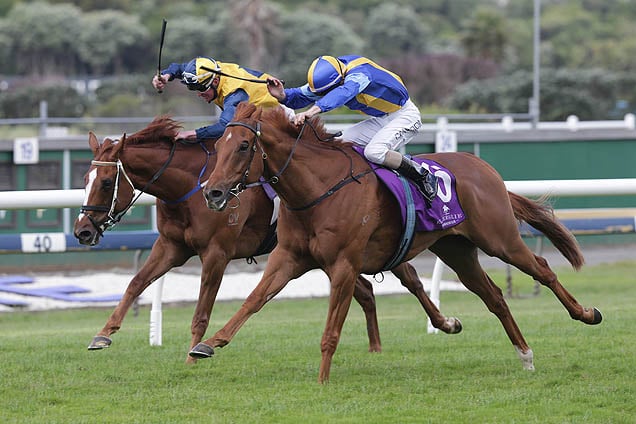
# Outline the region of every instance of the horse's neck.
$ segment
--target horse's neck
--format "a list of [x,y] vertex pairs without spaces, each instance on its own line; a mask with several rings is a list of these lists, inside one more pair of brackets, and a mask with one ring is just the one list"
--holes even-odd
[[[202,159],[196,160],[194,153],[188,154],[187,149],[181,149],[175,153],[169,164],[163,171],[157,181],[150,184],[150,182],[168,161],[170,156],[170,150],[163,148],[139,147],[131,147],[126,149],[120,158],[126,172],[137,190],[142,190],[160,199],[169,200],[179,198],[192,187],[197,184],[197,178],[200,170],[194,171],[193,167],[200,163],[202,167],[206,155],[201,151],[197,151]],[[197,146],[192,146],[193,150]]]
[[[279,195],[289,207],[301,207],[314,201],[326,192],[342,179],[348,176],[351,168],[349,160],[342,152],[326,148],[310,147],[307,141],[301,141],[297,143],[293,140],[287,143],[275,143],[270,146],[269,159],[265,160],[269,167],[269,177],[273,176],[283,170],[279,177],[280,182],[274,186]],[[289,162],[286,168],[284,167],[289,158]]]

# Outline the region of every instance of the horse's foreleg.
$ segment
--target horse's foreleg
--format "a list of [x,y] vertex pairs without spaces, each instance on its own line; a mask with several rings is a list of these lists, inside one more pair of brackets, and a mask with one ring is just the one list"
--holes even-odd
[[[213,253],[208,252],[203,259],[200,290],[198,300],[192,320],[191,329],[192,337],[190,347],[190,351],[201,341],[208,327],[212,309],[220,286],[224,271],[229,261],[226,256],[220,252]],[[197,358],[187,354],[186,363],[195,363]]]
[[187,258],[182,254],[177,254],[171,246],[167,246],[165,242],[158,240],[155,244],[148,258],[142,267],[129,283],[122,298],[108,319],[105,325],[94,337],[88,347],[89,350],[99,350],[110,346],[112,342],[109,336],[118,331],[130,307],[146,288],[172,268],[183,264]]
[[446,318],[439,310],[426,293],[414,267],[408,263],[406,261],[390,271],[400,280],[402,285],[410,291],[418,300],[431,320],[432,325],[437,328],[448,334],[455,334],[461,332],[462,328],[460,320],[454,317]]
[[329,299],[329,309],[325,328],[321,342],[321,361],[318,378],[318,383],[327,383],[329,379],[332,359],[338,345],[343,325],[349,309],[354,291],[355,281],[357,273],[350,265],[340,264],[327,272],[330,278],[331,288]]
[[474,244],[463,238],[451,238],[447,239],[441,239],[437,242],[430,249],[451,268],[456,272],[461,282],[471,291],[479,296],[489,310],[500,320],[522,363],[524,370],[534,370],[533,359],[533,353],[524,338],[512,315],[500,289],[490,278],[481,267],[478,261],[477,250]]
[[381,344],[377,316],[375,299],[372,284],[366,279],[360,275],[357,279],[353,296],[360,305],[365,315],[369,342],[369,352],[381,352]]
[[227,345],[244,324],[251,316],[259,311],[262,307],[285,287],[289,281],[298,277],[310,269],[304,262],[292,260],[293,254],[283,249],[278,246],[270,255],[262,279],[246,299],[242,306],[231,318],[222,329],[218,331],[211,337],[198,344],[191,349],[189,355],[196,358],[208,358],[214,354],[214,348]]

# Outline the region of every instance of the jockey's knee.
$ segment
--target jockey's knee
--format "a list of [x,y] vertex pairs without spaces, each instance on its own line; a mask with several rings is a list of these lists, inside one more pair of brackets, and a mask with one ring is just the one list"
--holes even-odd
[[380,164],[380,165],[384,164],[386,154],[388,150],[387,146],[380,145],[376,145],[371,143],[364,147],[364,155],[366,159],[373,163]]

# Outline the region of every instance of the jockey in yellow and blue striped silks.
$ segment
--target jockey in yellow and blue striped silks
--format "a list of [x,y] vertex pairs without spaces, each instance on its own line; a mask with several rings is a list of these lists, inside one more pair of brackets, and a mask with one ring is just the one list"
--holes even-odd
[[328,56],[320,56],[313,61],[308,70],[306,84],[300,87],[285,89],[279,79],[269,77],[268,90],[280,103],[293,109],[298,109],[310,106],[306,111],[296,114],[293,120],[297,125],[318,114],[344,106],[370,117],[344,130],[342,139],[364,146],[365,157],[370,161],[396,170],[414,182],[425,197],[431,202],[437,194],[437,178],[425,168],[408,158],[401,155],[398,150],[412,140],[422,124],[419,110],[411,100],[403,81],[399,76],[365,57],[352,55],[338,57]]
[[265,73],[242,67],[233,63],[223,63],[208,57],[197,57],[186,63],[172,63],[166,69],[161,71],[161,75],[153,77],[153,85],[158,89],[163,88],[166,82],[178,79],[190,90],[197,92],[198,96],[209,103],[213,103],[222,109],[218,123],[193,130],[181,132],[177,137],[194,142],[206,139],[221,137],[227,124],[232,119],[237,105],[244,100],[259,106],[269,107],[280,106],[276,99],[270,95],[264,83],[258,83],[242,80],[256,78],[264,80],[270,76]]

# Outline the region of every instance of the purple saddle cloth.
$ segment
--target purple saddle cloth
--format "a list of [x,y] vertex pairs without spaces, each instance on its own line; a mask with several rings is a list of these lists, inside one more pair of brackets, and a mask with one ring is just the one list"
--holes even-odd
[[[415,207],[416,216],[415,231],[430,231],[446,229],[455,226],[465,220],[465,216],[458,199],[456,191],[456,179],[452,172],[435,161],[413,157],[414,161],[421,164],[431,172],[438,177],[439,186],[437,195],[428,208],[424,198],[415,185],[408,179],[408,184],[412,194]],[[403,224],[406,224],[406,207],[407,201],[403,186],[396,172],[376,164],[368,162],[379,178],[389,189],[399,203]],[[353,146],[354,150],[364,158],[363,148],[359,146]]]

